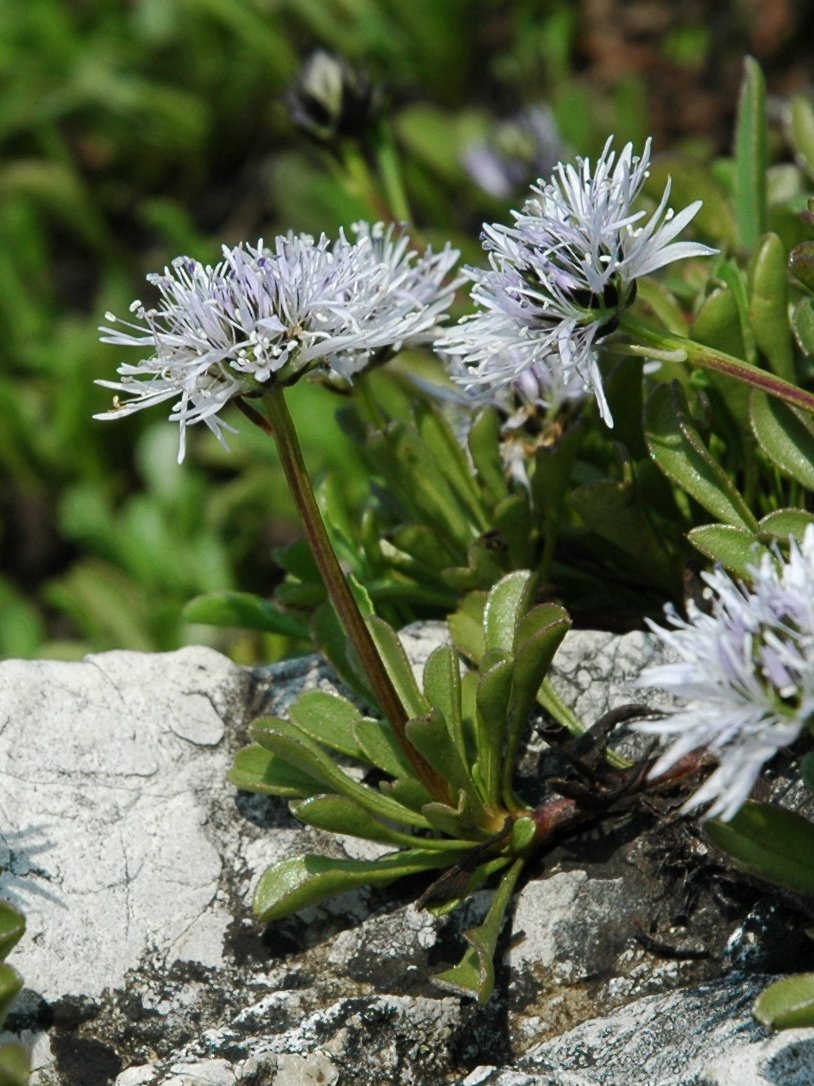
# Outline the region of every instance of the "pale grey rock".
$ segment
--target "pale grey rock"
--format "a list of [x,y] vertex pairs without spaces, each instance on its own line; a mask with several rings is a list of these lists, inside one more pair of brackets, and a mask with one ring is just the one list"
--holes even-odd
[[[225,775],[250,718],[283,711],[303,688],[337,688],[328,668],[312,657],[254,670],[240,669],[209,649],[190,649],[158,656],[110,652],[79,664],[12,662],[0,665],[0,845],[8,864],[0,889],[28,914],[28,934],[12,956],[28,986],[11,1020],[34,1047],[34,1086],[302,1086],[351,1082],[437,1086],[456,1082],[559,1086],[729,1086],[728,1068],[743,1066],[742,1086],[780,1086],[779,1069],[799,1086],[810,1068],[814,1031],[769,1041],[750,1015],[750,1003],[767,978],[722,970],[776,971],[796,967],[806,939],[796,942],[774,907],[759,901],[728,919],[707,902],[687,925],[677,920],[684,874],[662,878],[674,862],[650,820],[589,831],[546,856],[519,890],[498,952],[496,996],[484,1010],[433,985],[432,976],[458,960],[465,947],[463,932],[483,920],[491,895],[480,891],[458,913],[439,919],[409,904],[416,887],[349,893],[261,931],[249,912],[254,885],[268,864],[307,851],[353,856],[376,855],[382,846],[328,836],[296,823],[282,801],[236,794]],[[554,668],[554,686],[588,725],[617,705],[643,699],[633,684],[642,664],[658,662],[660,648],[649,637],[569,633]],[[523,786],[534,797],[551,753],[533,722],[523,766]],[[443,624],[427,624],[402,635],[417,673],[444,636]],[[638,937],[656,924],[655,937],[678,940],[678,955],[655,956]]]

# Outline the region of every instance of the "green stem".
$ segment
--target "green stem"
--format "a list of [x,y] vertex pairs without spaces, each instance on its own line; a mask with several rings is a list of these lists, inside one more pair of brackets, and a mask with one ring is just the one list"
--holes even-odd
[[446,802],[448,798],[445,783],[408,740],[406,733],[407,714],[380,656],[330,542],[305,466],[295,427],[281,386],[274,386],[265,397],[268,419],[241,398],[234,400],[242,413],[261,429],[274,438],[289,488],[299,511],[305,534],[333,605],[363,667],[372,692],[381,710],[391,725],[405,754],[414,768],[419,779],[431,794]]
[[398,154],[391,131],[383,125],[378,130],[375,147],[376,163],[393,216],[399,222],[408,223],[412,222],[412,215],[403,182]]
[[675,361],[684,361],[691,365],[735,379],[798,408],[814,414],[814,395],[784,380],[769,372],[737,358],[677,335],[656,331],[627,314],[622,320],[620,328],[636,337],[639,342],[628,346],[629,352],[650,357],[647,347],[651,347],[668,355]]

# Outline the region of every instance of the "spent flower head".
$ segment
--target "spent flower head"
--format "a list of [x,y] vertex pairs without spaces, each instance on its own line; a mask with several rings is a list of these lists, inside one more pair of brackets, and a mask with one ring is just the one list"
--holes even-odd
[[689,704],[661,720],[635,726],[670,743],[651,771],[654,776],[664,772],[686,754],[703,746],[718,758],[718,767],[686,804],[686,810],[711,802],[705,817],[731,818],[748,798],[764,764],[782,748],[794,742],[814,714],[814,526],[808,526],[800,544],[791,539],[789,559],[784,563],[777,552],[765,555],[751,570],[752,587],[734,581],[721,569],[704,575],[711,598],[711,613],[705,613],[690,603],[687,622],[668,607],[667,617],[673,629],[663,629],[651,623],[651,629],[678,658],[675,662],[649,668],[642,675],[641,684],[671,692]]
[[558,164],[549,183],[538,182],[521,211],[513,212],[514,225],[494,224],[483,227],[483,246],[489,254],[489,269],[467,268],[477,312],[467,316],[437,342],[437,349],[460,360],[456,377],[475,394],[512,384],[523,372],[535,367],[561,371],[556,380],[566,386],[575,377],[596,396],[603,420],[613,425],[594,351],[598,340],[616,328],[620,315],[635,299],[636,280],[675,260],[714,253],[703,244],[674,240],[701,208],[700,199],[676,214],[669,206],[670,182],[652,214],[633,208],[649,173],[651,140],[638,157],[628,143],[617,157],[610,138],[595,165],[580,157],[575,164]]
[[139,363],[122,363],[117,370],[121,380],[97,382],[131,398],[94,417],[109,420],[167,400],[176,400],[169,417],[181,427],[179,459],[184,458],[185,426],[202,421],[222,440],[229,427],[218,414],[236,395],[261,395],[272,383],[291,384],[312,370],[344,382],[405,344],[431,341],[456,289],[447,278],[459,255],[451,247],[419,254],[410,248],[409,239],[392,226],[356,224],[353,242],[342,233],[336,242],[303,234],[277,237],[272,245],[224,247],[222,261],[213,267],[182,256],[162,273],[146,277],[159,293],[158,304],[149,308],[138,300],[131,305],[132,322],[107,314],[108,325],[101,328],[103,342],[148,350]]

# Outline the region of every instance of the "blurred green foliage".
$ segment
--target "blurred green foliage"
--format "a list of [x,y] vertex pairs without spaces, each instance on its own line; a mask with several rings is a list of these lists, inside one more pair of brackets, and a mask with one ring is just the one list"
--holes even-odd
[[[463,148],[488,132],[496,117],[544,100],[550,103],[565,144],[582,153],[596,153],[609,131],[640,142],[651,125],[644,79],[632,69],[601,96],[583,74],[585,28],[580,4],[538,0],[227,0],[0,0],[0,655],[74,655],[110,647],[169,650],[191,639],[209,641],[240,659],[273,658],[292,648],[282,635],[228,634],[184,621],[181,607],[195,594],[232,590],[270,593],[280,574],[271,552],[299,534],[270,444],[244,426],[229,455],[206,433],[195,433],[183,472],[172,467],[174,432],[153,412],[110,427],[90,420],[109,400],[93,379],[112,376],[118,358],[98,343],[96,328],[106,310],[122,311],[146,290],[142,277],[181,253],[216,261],[220,246],[292,229],[335,232],[339,225],[378,214],[363,187],[341,182],[334,163],[294,131],[284,100],[304,56],[318,46],[339,50],[385,83],[389,119],[402,160],[413,214],[427,241],[449,238],[475,260],[480,222],[504,214],[512,200],[493,197],[475,186],[462,165]],[[367,485],[363,458],[333,420],[335,399],[319,388],[302,387],[291,402],[313,474],[340,467],[346,501],[352,506]],[[669,63],[695,70],[713,45],[701,26],[677,27],[665,39]]]

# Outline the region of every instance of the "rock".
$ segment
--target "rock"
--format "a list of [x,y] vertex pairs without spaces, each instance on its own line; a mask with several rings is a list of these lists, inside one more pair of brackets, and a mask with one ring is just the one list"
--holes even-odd
[[[814,965],[800,922],[759,888],[730,883],[697,832],[685,821],[635,814],[587,829],[542,857],[518,893],[498,952],[496,995],[485,1009],[435,987],[431,977],[461,957],[464,931],[482,921],[492,895],[483,890],[445,919],[414,908],[424,883],[347,894],[264,929],[250,917],[252,889],[266,865],[306,850],[361,857],[383,850],[364,841],[328,836],[296,823],[283,801],[235,793],[225,774],[253,716],[283,710],[304,687],[334,688],[329,670],[311,657],[269,668],[241,669],[208,648],[165,654],[106,653],[77,664],[11,661],[0,665],[0,863],[0,893],[26,912],[28,933],[10,957],[27,984],[7,1023],[34,1048],[34,1086],[301,1086],[357,1083],[608,1086],[633,1081],[664,1086],[757,1086],[814,1081],[814,1030],[770,1039],[751,1018],[750,1003],[771,974]],[[611,707],[642,698],[631,682],[661,651],[651,637],[570,633],[557,657],[554,681],[559,692],[590,724]],[[552,758],[538,729],[531,729],[522,764],[522,788],[539,789]],[[406,630],[403,638],[417,670],[445,633],[441,623]]]

